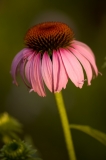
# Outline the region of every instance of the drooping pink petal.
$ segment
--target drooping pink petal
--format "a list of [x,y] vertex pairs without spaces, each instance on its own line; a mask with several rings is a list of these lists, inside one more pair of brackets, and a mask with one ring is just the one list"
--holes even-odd
[[26,54],[27,53],[31,52],[30,49],[25,48],[19,52],[15,57],[12,62],[11,69],[10,73],[11,71],[11,73],[15,84],[18,85],[17,81],[16,80],[16,76],[18,67],[20,63],[24,58],[24,57]]
[[46,96],[45,90],[44,87],[42,74],[41,61],[41,53],[39,53],[34,57],[33,64],[33,70],[32,68],[33,80],[32,87],[34,91],[38,93],[38,95],[43,96],[43,97]]
[[84,80],[84,77],[83,70],[78,60],[77,59],[69,50],[61,49],[60,52],[65,66],[67,73],[69,77],[72,81],[77,87],[82,88]]
[[54,49],[52,57],[53,65],[53,92],[56,92],[59,79],[59,62],[57,54],[55,50]]
[[[98,75],[98,71],[95,61],[94,54],[93,53],[88,46],[86,48],[84,44],[80,43],[77,42],[79,41],[75,41],[74,39],[74,41],[71,45],[71,47],[74,47],[77,51],[78,49],[79,53],[83,55],[90,63],[91,64],[94,71],[96,75]],[[89,48],[89,49],[88,50],[88,48]]]
[[62,61],[62,59],[60,55],[60,52],[58,51],[53,51],[53,76],[54,88],[54,92],[57,92],[61,91],[62,88],[65,88],[68,81],[68,77]]
[[66,86],[66,85],[68,81],[68,76],[66,72],[66,70],[63,63],[60,53],[60,52],[61,51],[57,52],[60,64],[60,71],[59,78],[60,80],[58,85],[58,89],[56,90],[61,91],[62,88],[64,88],[65,90]]
[[22,60],[19,67],[20,71],[20,74],[24,83],[25,83],[28,88],[29,86],[26,81],[25,74],[25,68],[26,60]]
[[34,55],[35,57],[35,51],[33,54],[28,57],[27,56],[26,62],[27,60],[25,67],[25,78],[27,82],[25,83],[27,83],[31,86],[32,86],[31,83],[31,67],[33,63]]
[[[30,66],[27,71],[24,72],[27,72],[27,75],[29,71],[29,76],[28,74],[29,78],[32,88],[30,90],[30,92],[35,91],[33,92],[37,92],[37,81],[36,83],[34,75],[35,69],[34,64],[34,60],[36,56],[36,53],[35,55],[30,61],[29,66]],[[27,65],[27,67],[28,67],[28,66]],[[26,67],[26,69],[27,69],[27,68]]]
[[46,51],[43,55],[42,60],[42,73],[43,79],[46,85],[51,92],[53,91],[53,80],[52,67],[52,62],[47,52]]
[[74,71],[71,65],[69,60],[66,56],[66,52],[65,54],[66,50],[62,49],[61,48],[60,52],[62,59],[64,65],[68,76],[75,85],[77,88],[78,86],[78,81],[77,76]]
[[85,70],[87,77],[88,81],[88,85],[92,84],[91,83],[92,75],[92,69],[90,64],[88,60],[83,56],[75,49],[70,47],[70,51],[76,56],[81,63],[83,67]]
[[91,53],[95,60],[95,57],[93,53],[93,52],[89,46],[82,42],[75,40],[73,40],[73,44],[74,43],[83,47]]
[[32,88],[31,82],[31,78],[29,77],[31,77],[30,72],[30,67],[32,62],[33,64],[33,60],[35,53],[33,53],[21,61],[20,66],[19,67],[21,76],[23,80],[23,81],[28,88]]

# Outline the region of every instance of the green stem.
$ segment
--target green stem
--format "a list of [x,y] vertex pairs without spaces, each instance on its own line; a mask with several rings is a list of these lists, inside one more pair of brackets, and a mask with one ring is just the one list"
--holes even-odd
[[76,159],[73,143],[71,133],[70,126],[68,120],[67,113],[66,112],[64,103],[61,92],[57,93],[55,93],[55,97],[58,109],[60,116],[61,121],[64,134],[67,148],[69,156],[69,159],[72,160],[76,160]]

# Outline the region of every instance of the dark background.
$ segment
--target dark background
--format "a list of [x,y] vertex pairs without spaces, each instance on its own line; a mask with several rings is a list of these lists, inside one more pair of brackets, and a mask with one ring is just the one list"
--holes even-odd
[[[24,133],[31,135],[32,138],[35,145],[41,154],[43,160],[68,160],[68,156],[64,140],[64,137],[58,112],[53,94],[47,91],[47,97],[43,98],[39,97],[36,93],[31,93],[29,94],[28,90],[23,83],[19,78],[20,84],[18,88],[12,84],[12,79],[10,73],[10,69],[13,58],[24,46],[24,36],[26,32],[29,27],[40,22],[47,21],[58,21],[65,22],[72,27],[75,32],[75,36],[77,40],[81,41],[89,45],[95,53],[97,65],[100,71],[103,75],[98,77],[92,81],[92,85],[88,87],[86,81],[82,90],[75,87],[71,81],[69,81],[67,87],[63,92],[64,99],[69,120],[70,124],[72,123],[77,124],[88,125],[94,128],[106,133],[106,68],[102,68],[106,54],[106,1],[102,0],[60,0],[18,0],[19,1],[11,0],[0,0],[0,74],[0,113],[7,112],[11,115],[19,120],[23,124],[24,128]],[[72,130],[72,134],[77,158],[77,160],[106,160],[106,147],[99,142],[85,134],[81,132],[76,130]]]

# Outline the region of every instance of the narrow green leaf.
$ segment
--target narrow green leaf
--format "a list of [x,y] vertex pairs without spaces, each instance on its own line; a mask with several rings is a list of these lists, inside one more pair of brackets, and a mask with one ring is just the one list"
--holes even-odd
[[106,134],[102,132],[92,128],[93,127],[90,127],[86,125],[80,125],[72,124],[71,123],[70,128],[79,130],[91,136],[103,144],[106,145]]

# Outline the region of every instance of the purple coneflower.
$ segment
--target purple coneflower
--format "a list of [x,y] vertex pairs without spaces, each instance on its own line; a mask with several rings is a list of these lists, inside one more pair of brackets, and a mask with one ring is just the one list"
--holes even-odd
[[32,91],[36,92],[41,96],[46,96],[45,90],[44,83],[51,92],[59,92],[63,89],[61,88],[66,88],[66,85],[68,81],[68,78],[74,83],[76,87],[82,88],[83,85],[85,80],[84,77],[84,70],[85,70],[87,78],[88,85],[90,85],[92,80],[93,74],[98,75],[98,70],[96,64],[94,55],[91,49],[85,44],[74,39],[74,35],[72,29],[70,29],[70,27],[63,23],[57,22],[46,22],[34,26],[34,27],[30,28],[26,34],[25,38],[25,42],[26,48],[22,49],[15,57],[13,60],[11,68],[11,73],[13,78],[13,82],[17,85],[18,85],[16,78],[17,72],[19,71],[23,80],[27,87],[29,87],[31,92]]

